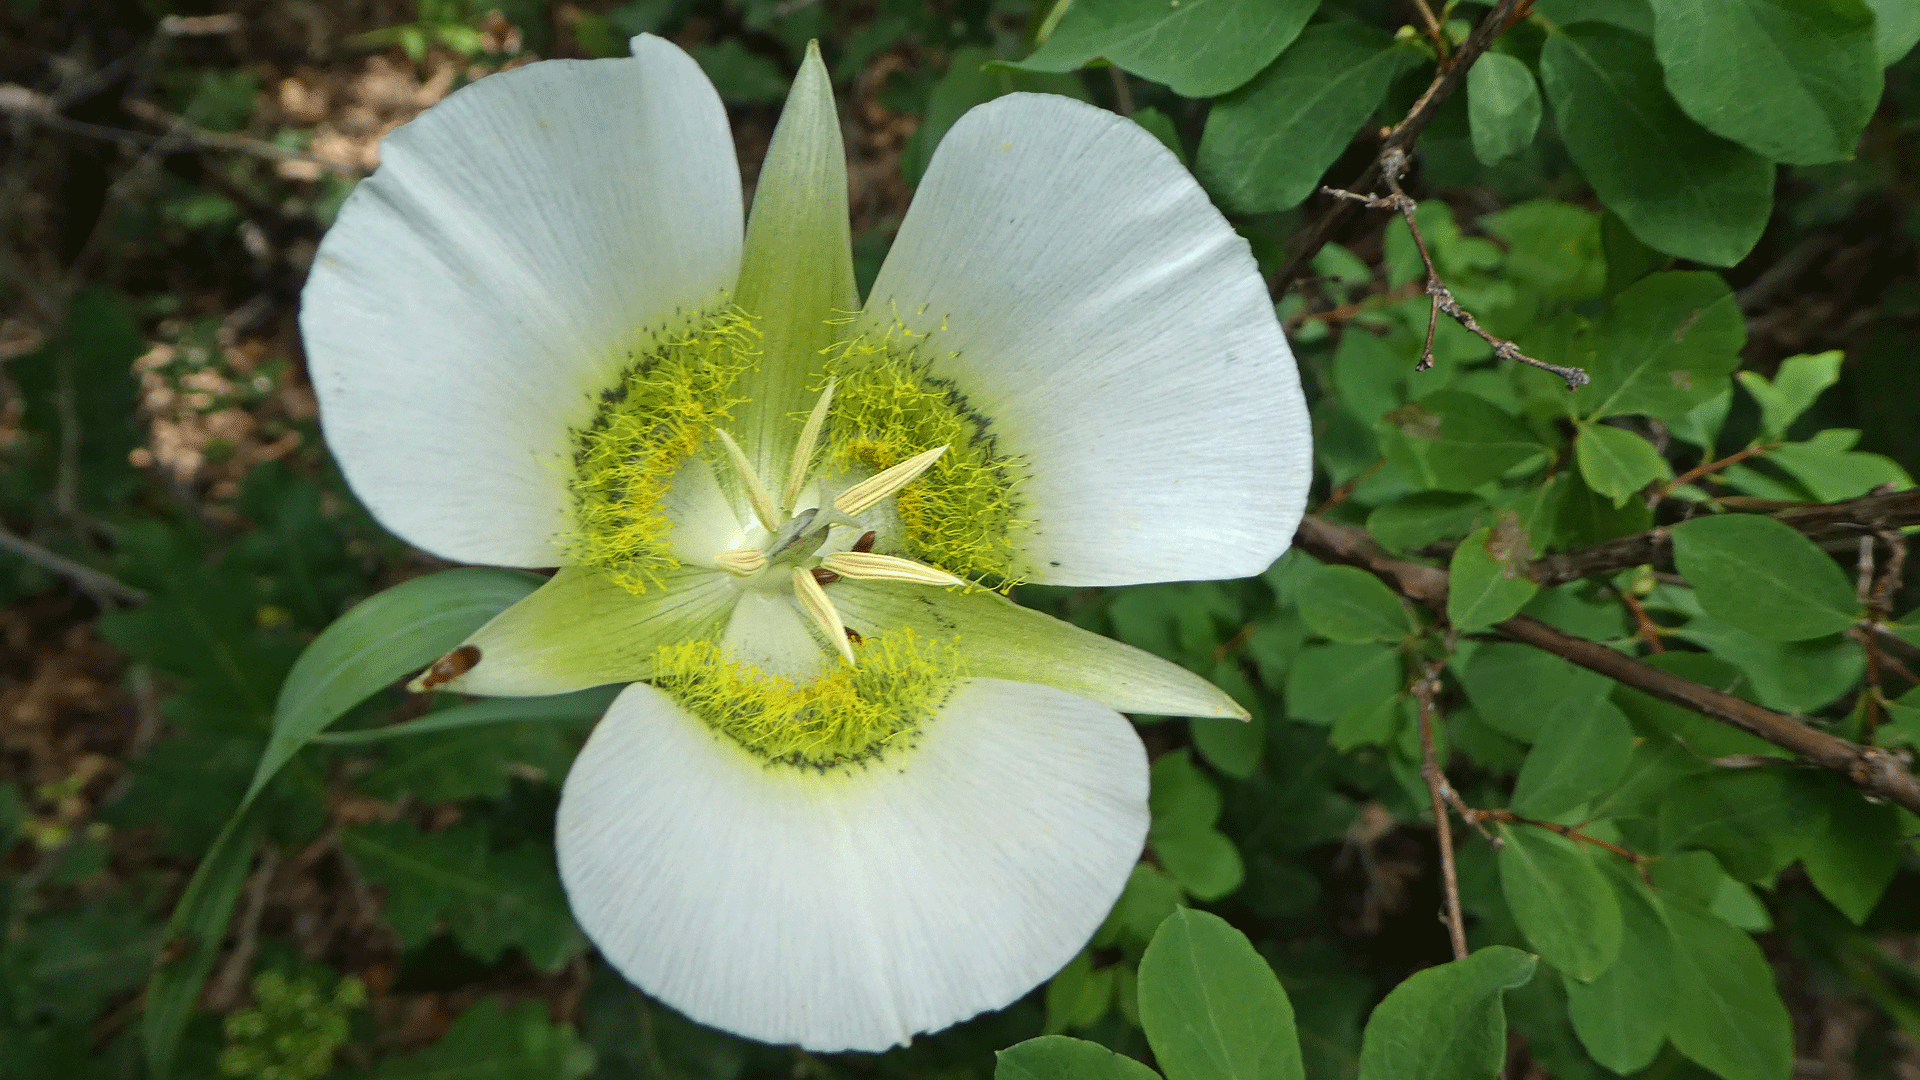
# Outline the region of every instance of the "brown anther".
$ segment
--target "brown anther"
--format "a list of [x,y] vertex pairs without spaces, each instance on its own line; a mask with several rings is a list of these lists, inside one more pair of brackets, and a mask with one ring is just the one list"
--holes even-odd
[[862,535],[852,546],[850,550],[859,553],[867,553],[871,551],[876,540],[876,531],[869,530]]
[[436,661],[418,681],[419,691],[431,690],[444,685],[475,667],[481,658],[480,648],[470,644],[465,644],[455,648]]
[[828,585],[840,580],[841,575],[823,567],[814,567],[810,572],[815,581],[821,585]]
[[861,635],[856,632],[852,628],[843,626],[843,630],[848,640],[856,645],[863,644],[864,640]]

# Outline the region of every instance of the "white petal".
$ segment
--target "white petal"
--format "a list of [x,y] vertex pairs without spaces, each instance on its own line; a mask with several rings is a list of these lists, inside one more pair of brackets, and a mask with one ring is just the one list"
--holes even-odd
[[656,648],[716,630],[740,594],[728,574],[700,567],[683,567],[666,573],[662,585],[637,596],[593,569],[564,566],[551,580],[489,621],[464,642],[481,650],[477,665],[444,685],[451,692],[489,696],[538,696],[651,677]]
[[385,139],[380,170],[356,187],[321,246],[303,296],[302,326],[327,440],[355,492],[383,524],[418,546],[450,559],[522,566],[557,565],[559,535],[568,530],[569,427],[584,423],[645,329],[716,303],[738,274],[743,200],[724,108],[695,61],[658,38],[635,38],[633,58],[538,63],[483,79],[455,93]]
[[1112,711],[1056,689],[993,680],[963,682],[914,745],[863,769],[826,773],[765,766],[643,684],[626,689],[591,737],[566,780],[558,816],[558,862],[576,917],[610,962],[634,983],[700,1022],[760,1040],[821,1050],[879,1050],[1013,1001],[1066,964],[1104,918],[1139,855],[1148,822],[1146,756],[1130,725]]
[[897,318],[929,337],[924,352],[990,422],[1001,449],[1030,460],[1023,515],[1037,523],[1021,544],[1031,580],[1081,586],[1250,575],[1263,569],[1287,547],[1303,508],[1311,473],[1309,422],[1294,363],[1250,252],[1171,153],[1135,123],[1068,98],[1015,93],[974,109],[957,122],[939,145],[868,301],[869,326],[880,330]]

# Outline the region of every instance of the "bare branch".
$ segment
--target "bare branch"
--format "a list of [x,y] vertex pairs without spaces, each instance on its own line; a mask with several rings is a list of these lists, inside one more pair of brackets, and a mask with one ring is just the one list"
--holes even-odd
[[[1907,491],[1870,495],[1834,503],[1792,506],[1769,515],[1818,542],[1837,540],[1852,541],[1856,538],[1920,523],[1920,488]],[[1670,566],[1672,558],[1670,530],[1666,526],[1568,552],[1545,556],[1532,563],[1527,575],[1544,588],[1646,564]]]
[[1445,661],[1437,660],[1429,664],[1424,674],[1414,685],[1414,693],[1419,706],[1419,731],[1422,748],[1421,774],[1428,786],[1437,835],[1449,937],[1456,959],[1464,959],[1468,954],[1451,833],[1451,824],[1443,789],[1449,786],[1437,757],[1434,732],[1435,702]]
[[[1440,64],[1431,83],[1402,120],[1386,133],[1381,150],[1381,158],[1394,149],[1407,156],[1428,122],[1463,81],[1473,64],[1486,52],[1501,33],[1530,8],[1533,0],[1499,0],[1452,56]],[[1356,209],[1355,203],[1337,199],[1307,232],[1292,255],[1270,282],[1270,293],[1276,298],[1285,294]],[[1379,185],[1382,174],[1378,160],[1346,187],[1354,191],[1370,191]]]
[[0,548],[44,569],[64,577],[104,609],[112,609],[117,603],[134,604],[144,603],[149,597],[144,591],[126,585],[107,575],[76,562],[16,534],[0,524]]
[[[1920,814],[1920,783],[1900,757],[1878,748],[1859,745],[1812,728],[1797,719],[1660,670],[1599,643],[1577,637],[1522,614],[1496,625],[1495,629],[1516,640],[1530,644],[1658,698],[1745,731],[1793,752],[1809,763],[1839,773],[1868,794],[1895,802]],[[1363,530],[1310,518],[1303,521],[1294,539],[1300,547],[1321,560],[1354,565],[1373,573],[1399,592],[1434,609],[1444,611],[1448,576],[1437,568],[1397,559],[1380,549]],[[1920,492],[1912,493],[1920,506]]]

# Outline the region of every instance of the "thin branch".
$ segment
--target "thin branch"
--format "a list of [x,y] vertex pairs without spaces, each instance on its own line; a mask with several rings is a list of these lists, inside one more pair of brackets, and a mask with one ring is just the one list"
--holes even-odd
[[364,175],[359,169],[248,137],[205,130],[148,102],[129,98],[121,103],[129,113],[167,130],[161,135],[74,120],[61,114],[54,99],[17,84],[0,84],[0,113],[20,116],[56,130],[108,141],[129,142],[142,146],[231,151],[278,162],[293,161],[309,163],[351,180]]
[[1665,498],[1678,488],[1738,463],[1748,458],[1777,448],[1777,443],[1757,442],[1716,461],[1705,462],[1680,474],[1660,488],[1655,496],[1656,501]]
[[0,548],[44,569],[64,577],[104,609],[110,609],[118,603],[139,604],[148,600],[148,594],[141,590],[124,584],[109,576],[78,563],[14,533],[0,524]]
[[1421,774],[1428,786],[1435,823],[1441,865],[1448,931],[1455,958],[1463,959],[1468,955],[1453,847],[1450,819],[1442,789],[1448,784],[1437,756],[1434,732],[1435,698],[1439,688],[1439,674],[1445,665],[1443,659],[1429,663],[1424,675],[1415,684],[1413,690],[1419,705],[1419,730],[1422,748]]
[[[1408,156],[1423,129],[1462,82],[1473,64],[1520,15],[1530,8],[1533,0],[1499,0],[1450,58],[1440,63],[1429,86],[1401,121],[1386,133],[1381,149],[1381,160],[1392,149]],[[1352,201],[1336,200],[1307,232],[1290,258],[1270,282],[1270,292],[1275,298],[1285,294],[1358,207]],[[1382,177],[1378,160],[1346,187],[1354,192],[1376,189]]]
[[[1868,794],[1895,802],[1920,814],[1920,783],[1900,757],[1878,748],[1859,745],[1812,728],[1793,717],[1754,704],[1650,666],[1599,643],[1577,637],[1522,614],[1496,625],[1495,629],[1513,639],[1540,648],[1655,697],[1745,731],[1791,751],[1809,763],[1839,773]],[[1364,531],[1309,517],[1301,523],[1295,539],[1299,546],[1322,561],[1346,563],[1370,571],[1401,593],[1437,610],[1444,610],[1448,575],[1438,568],[1397,559],[1380,549]]]
[[[1818,542],[1837,540],[1853,541],[1861,536],[1920,524],[1920,488],[1899,492],[1870,495],[1834,503],[1794,506],[1769,515]],[[1670,528],[1663,527],[1568,552],[1545,556],[1531,563],[1527,576],[1545,588],[1641,565],[1670,566],[1672,558]]]
[[[1506,809],[1475,810],[1474,813],[1482,820],[1528,825],[1549,831],[1575,842],[1580,842],[1598,847],[1638,865],[1651,861],[1652,857],[1637,853],[1613,843],[1585,833],[1580,827],[1524,817]],[[1769,763],[1774,763],[1778,759],[1764,759]]]
[[1426,291],[1431,299],[1430,319],[1416,371],[1430,370],[1434,363],[1433,345],[1439,314],[1444,313],[1489,344],[1499,359],[1520,362],[1562,377],[1571,391],[1591,380],[1582,369],[1550,363],[1526,356],[1514,342],[1493,335],[1482,328],[1472,314],[1460,305],[1440,275],[1417,223],[1418,202],[1405,193],[1400,181],[1409,167],[1405,151],[1390,147],[1380,155],[1379,167],[1391,193],[1385,197],[1326,187],[1320,190],[1336,198],[1359,203],[1370,208],[1395,210],[1403,216],[1426,272]]
[[258,948],[259,923],[264,912],[271,882],[278,867],[279,858],[277,850],[270,841],[263,841],[259,860],[248,888],[242,913],[236,923],[238,927],[233,948],[222,967],[208,982],[206,995],[209,1006],[215,1012],[230,1012],[239,1005],[244,981],[253,964]]

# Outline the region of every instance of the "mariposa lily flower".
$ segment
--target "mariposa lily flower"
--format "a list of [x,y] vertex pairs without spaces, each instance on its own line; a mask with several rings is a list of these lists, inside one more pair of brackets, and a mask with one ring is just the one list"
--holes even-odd
[[326,438],[353,489],[385,526],[451,561],[559,570],[415,682],[481,695],[540,695],[629,681],[566,776],[556,830],[560,872],[578,922],[628,979],[696,1020],[762,1041],[876,1051],[1014,1000],[1068,962],[1104,917],[1141,852],[1148,821],[1146,754],[1122,712],[1244,717],[1224,693],[1171,663],[1014,605],[996,590],[1012,582],[1094,585],[1251,575],[1287,548],[1310,478],[1308,422],[1292,358],[1249,252],[1171,153],[1131,121],[1066,98],[1016,93],[970,111],[943,139],[865,303],[852,276],[844,155],[827,71],[811,52],[786,103],[746,222],[723,104],[694,61],[666,41],[642,35],[624,60],[539,62],[465,87],[387,139],[380,170],[356,189],[320,248],[301,318]]

